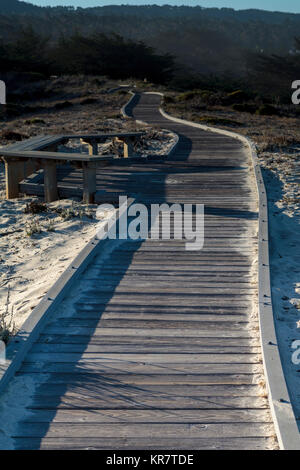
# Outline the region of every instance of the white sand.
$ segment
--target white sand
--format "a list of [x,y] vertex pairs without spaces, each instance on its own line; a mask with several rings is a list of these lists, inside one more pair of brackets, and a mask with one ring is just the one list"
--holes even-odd
[[299,394],[300,386],[300,364],[293,364],[292,355],[295,351],[291,346],[295,340],[300,340],[300,328],[296,326],[300,318],[300,153],[298,148],[298,153],[261,153],[260,162],[263,168],[264,179],[266,185],[269,203],[270,249],[271,278],[273,305],[280,350],[287,382],[295,406],[296,416],[300,417],[300,398]]
[[[27,202],[36,199],[28,197],[12,201],[1,200],[0,205],[1,220],[0,229],[0,315],[6,308],[8,289],[10,290],[10,303],[9,308],[13,310],[13,316],[16,328],[19,328],[39,301],[71,261],[94,235],[96,220],[85,216],[72,218],[65,221],[60,215],[53,212],[41,213],[36,215],[24,214],[24,210]],[[47,205],[52,208],[57,207],[69,208],[73,206],[75,210],[86,209],[78,203],[69,200],[65,200]],[[35,224],[41,229],[41,233],[34,234],[30,237],[26,234],[27,226]],[[54,231],[48,231],[50,220],[54,227]],[[89,206],[91,213],[95,214],[95,206]]]

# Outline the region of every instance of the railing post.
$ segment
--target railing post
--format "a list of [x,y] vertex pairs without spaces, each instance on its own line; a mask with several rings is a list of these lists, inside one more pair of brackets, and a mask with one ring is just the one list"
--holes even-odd
[[133,156],[134,155],[134,151],[133,142],[131,138],[127,138],[125,139],[124,140],[124,158],[128,158]]
[[56,161],[46,160],[43,161],[44,173],[44,192],[45,202],[50,202],[54,201],[58,199],[57,177],[56,170]]
[[122,142],[123,144],[123,158],[128,158],[133,156],[134,155],[134,151],[133,140],[129,137],[118,137],[114,140],[117,142]]
[[83,167],[83,202],[88,204],[89,203],[93,203],[94,201],[96,190],[96,165],[95,163],[87,162],[83,162],[82,169]]
[[84,140],[86,139],[80,138],[81,142],[88,145],[89,155],[98,155],[98,144],[96,139],[90,139]]
[[20,177],[23,163],[19,159],[7,158],[5,161],[5,171],[6,193],[6,198],[8,199],[19,198],[19,183],[22,178]]

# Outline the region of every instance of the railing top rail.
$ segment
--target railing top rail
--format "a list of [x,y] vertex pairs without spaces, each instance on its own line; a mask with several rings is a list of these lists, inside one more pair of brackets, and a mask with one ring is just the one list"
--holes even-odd
[[79,153],[56,152],[40,151],[24,151],[16,149],[17,150],[9,150],[1,149],[0,152],[1,156],[6,157],[14,157],[20,159],[47,159],[54,160],[77,161],[84,161],[88,162],[99,161],[110,161],[116,158],[114,155],[110,155],[106,156],[102,155],[91,155]]

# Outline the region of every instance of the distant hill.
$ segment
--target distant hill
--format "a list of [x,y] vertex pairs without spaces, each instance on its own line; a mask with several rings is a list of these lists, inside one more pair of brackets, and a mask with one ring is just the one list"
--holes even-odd
[[300,14],[276,12],[255,9],[241,10],[235,10],[231,8],[206,8],[199,6],[192,7],[186,6],[177,6],[165,5],[161,6],[155,5],[136,6],[128,5],[112,6],[107,6],[82,9],[102,16],[107,15],[142,16],[150,18],[156,17],[173,18],[191,18],[198,17],[202,18],[206,17],[209,18],[233,20],[244,22],[253,21],[258,21],[270,24],[281,24],[287,21],[300,21]]
[[135,41],[142,41],[151,46],[161,53],[169,53],[175,56],[179,63],[198,72],[209,73],[229,72],[236,75],[246,71],[245,57],[250,52],[284,55],[293,49],[295,37],[300,36],[300,14],[284,13],[250,9],[238,11],[227,8],[210,8],[179,6],[157,5],[139,6],[109,6],[90,8],[58,7],[39,7],[15,0],[0,0],[0,41],[9,41],[14,40],[21,28],[31,25],[36,32],[49,36],[52,42],[57,40],[61,35],[69,36],[77,32],[87,36],[96,33],[114,33]]
[[0,0],[0,14],[28,14],[41,12],[42,8],[31,4],[29,3],[16,0]]
[[255,9],[239,10],[235,10],[231,8],[206,8],[199,6],[192,7],[186,6],[174,6],[166,4],[162,6],[154,5],[144,5],[140,6],[130,5],[113,5],[89,8],[76,8],[71,6],[47,7],[42,7],[34,5],[29,2],[14,0],[0,0],[0,14],[28,14],[33,13],[42,15],[46,12],[58,13],[74,11],[101,16],[142,16],[145,18],[153,18],[157,17],[164,18],[212,18],[220,20],[233,20],[242,22],[257,21],[269,24],[281,24],[287,21],[300,21],[300,14],[276,12]]

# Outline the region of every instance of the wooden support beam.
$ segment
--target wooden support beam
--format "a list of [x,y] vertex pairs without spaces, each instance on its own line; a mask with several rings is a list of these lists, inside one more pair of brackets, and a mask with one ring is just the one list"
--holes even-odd
[[58,199],[57,177],[56,170],[56,162],[54,161],[49,160],[45,160],[43,161],[44,173],[44,192],[45,202],[50,202],[54,201]]
[[133,156],[134,155],[134,151],[133,142],[131,138],[125,138],[124,141],[124,158],[128,158]]
[[95,163],[83,162],[83,202],[88,204],[89,203],[93,203],[94,201],[96,190],[96,167]]
[[117,142],[122,142],[124,150],[123,151],[123,157],[126,158],[132,157],[134,155],[134,151],[133,140],[131,137],[116,137],[115,140]]
[[89,155],[98,155],[98,147],[97,140],[93,139],[90,139],[86,140],[81,138],[81,143],[86,144],[88,145]]
[[8,199],[19,198],[19,183],[23,178],[21,177],[22,173],[22,167],[25,164],[19,160],[11,158],[7,158],[5,161],[5,172],[6,192],[6,196]]

